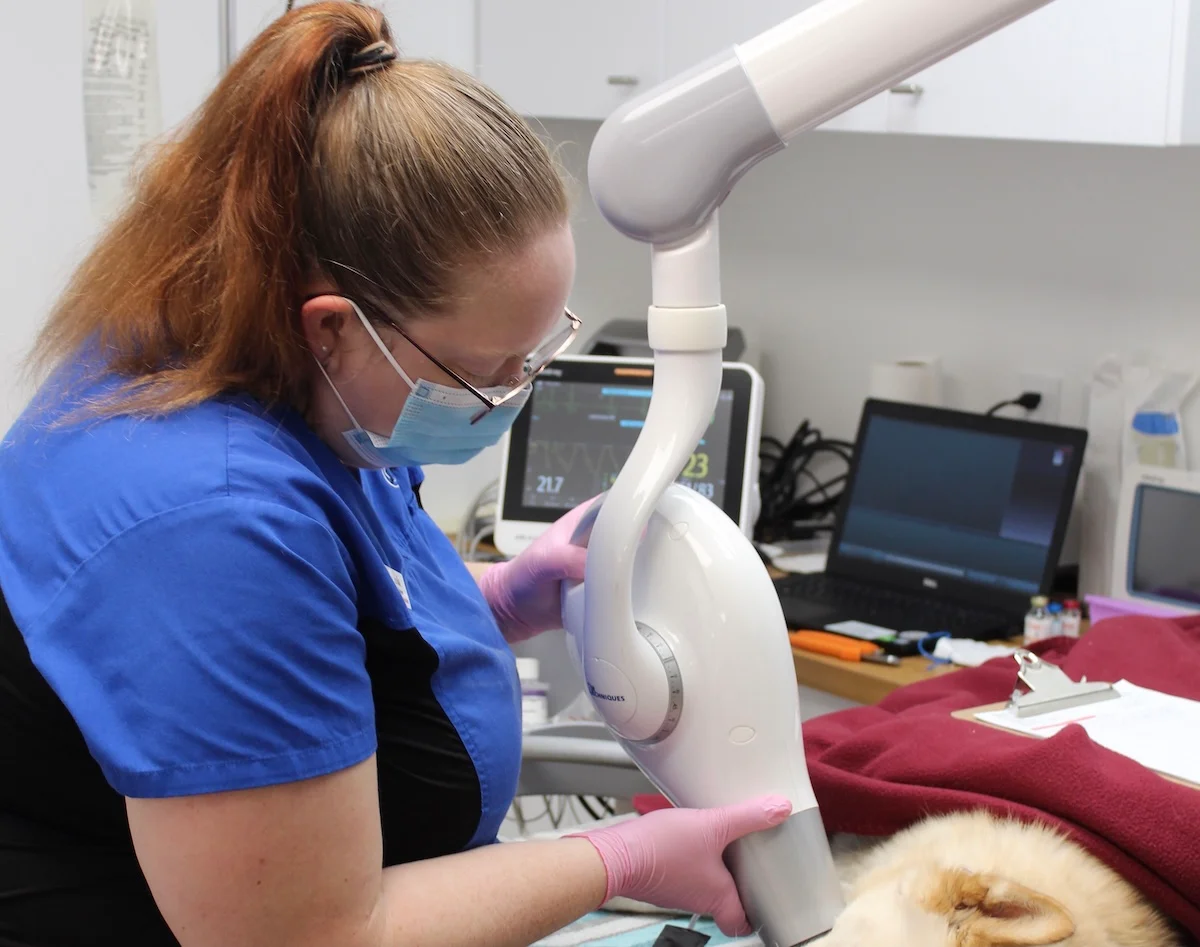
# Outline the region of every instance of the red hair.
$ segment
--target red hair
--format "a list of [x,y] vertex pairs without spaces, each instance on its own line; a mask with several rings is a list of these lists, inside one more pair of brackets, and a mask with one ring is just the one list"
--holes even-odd
[[459,266],[519,249],[524,243],[567,218],[567,200],[561,174],[543,143],[496,95],[469,76],[446,65],[400,59],[359,74],[349,68],[355,52],[392,40],[381,12],[350,1],[306,5],[280,18],[253,41],[203,104],[181,136],[163,145],[139,174],[129,202],[78,268],[37,339],[32,364],[48,372],[95,345],[104,371],[128,380],[105,412],[164,414],[233,390],[246,391],[264,403],[305,407],[312,363],[297,327],[301,283],[322,275],[365,308],[413,315],[435,313],[453,296]]

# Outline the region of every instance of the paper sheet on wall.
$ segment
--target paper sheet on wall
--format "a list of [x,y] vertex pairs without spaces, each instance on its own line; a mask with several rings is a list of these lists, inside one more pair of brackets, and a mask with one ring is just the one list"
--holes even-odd
[[85,0],[83,87],[85,131],[89,190],[93,214],[99,221],[108,218],[125,198],[133,165],[142,146],[160,133],[162,122],[155,31],[155,0]]

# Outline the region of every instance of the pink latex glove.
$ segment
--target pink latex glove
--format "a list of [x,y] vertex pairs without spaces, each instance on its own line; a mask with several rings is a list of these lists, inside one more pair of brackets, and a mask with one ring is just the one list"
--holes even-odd
[[570,544],[570,540],[578,524],[593,502],[593,498],[570,511],[558,520],[515,559],[491,566],[480,578],[479,584],[507,642],[517,643],[546,631],[562,628],[561,589],[563,580],[583,581],[587,549]]
[[608,884],[605,901],[620,895],[664,908],[711,916],[726,936],[742,936],[751,932],[732,877],[721,857],[729,844],[749,834],[781,824],[792,813],[787,798],[772,796],[733,806],[705,810],[663,809],[632,820],[575,836],[588,839],[598,851],[606,869]]

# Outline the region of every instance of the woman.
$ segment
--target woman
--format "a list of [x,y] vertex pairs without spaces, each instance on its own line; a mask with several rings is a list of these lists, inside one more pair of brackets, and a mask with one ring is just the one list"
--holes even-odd
[[420,464],[464,461],[502,434],[527,396],[531,375],[572,337],[579,322],[563,310],[575,267],[563,185],[545,148],[491,92],[449,67],[398,61],[381,14],[349,2],[307,5],[276,22],[249,47],[181,136],[145,167],[132,200],[81,266],[37,343],[48,380],[0,450],[0,758],[0,943],[11,945],[181,944],[190,947],[528,944],[618,894],[713,914],[728,931],[746,923],[720,853],[732,839],[783,821],[789,805],[775,798],[718,811],[672,811],[558,842],[492,845],[514,792],[519,764],[519,690],[509,643],[559,625],[559,582],[582,575],[583,552],[568,545],[573,513],[520,558],[472,577],[419,506]]

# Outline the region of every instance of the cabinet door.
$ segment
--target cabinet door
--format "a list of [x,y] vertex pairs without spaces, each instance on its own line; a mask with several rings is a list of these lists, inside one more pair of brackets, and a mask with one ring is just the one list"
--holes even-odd
[[[674,75],[735,44],[743,42],[817,3],[820,0],[742,0],[738,3],[727,0],[666,0],[664,63],[667,76]],[[886,96],[876,96],[826,123],[822,128],[832,130],[883,131],[887,129],[888,105]]]
[[[374,4],[387,18],[400,54],[406,57],[438,59],[470,72],[475,72],[475,0],[377,0]],[[235,37],[239,51],[256,35],[286,11],[286,0],[237,0],[236,9]]]
[[917,134],[1133,144],[1165,144],[1176,0],[1055,0],[1051,4],[919,74],[912,82],[919,92],[889,96],[889,130]]
[[235,10],[234,34],[235,48],[234,52],[235,56],[243,50],[254,37],[286,11],[286,0],[239,0],[231,6]]
[[387,16],[397,45],[402,56],[413,58],[438,60],[474,74],[476,70],[475,0],[384,0],[380,2],[375,3]]
[[554,0],[479,0],[479,49],[481,78],[523,114],[549,118],[603,119],[626,100],[660,81],[663,75],[662,52],[663,0],[608,0],[601,2]]

